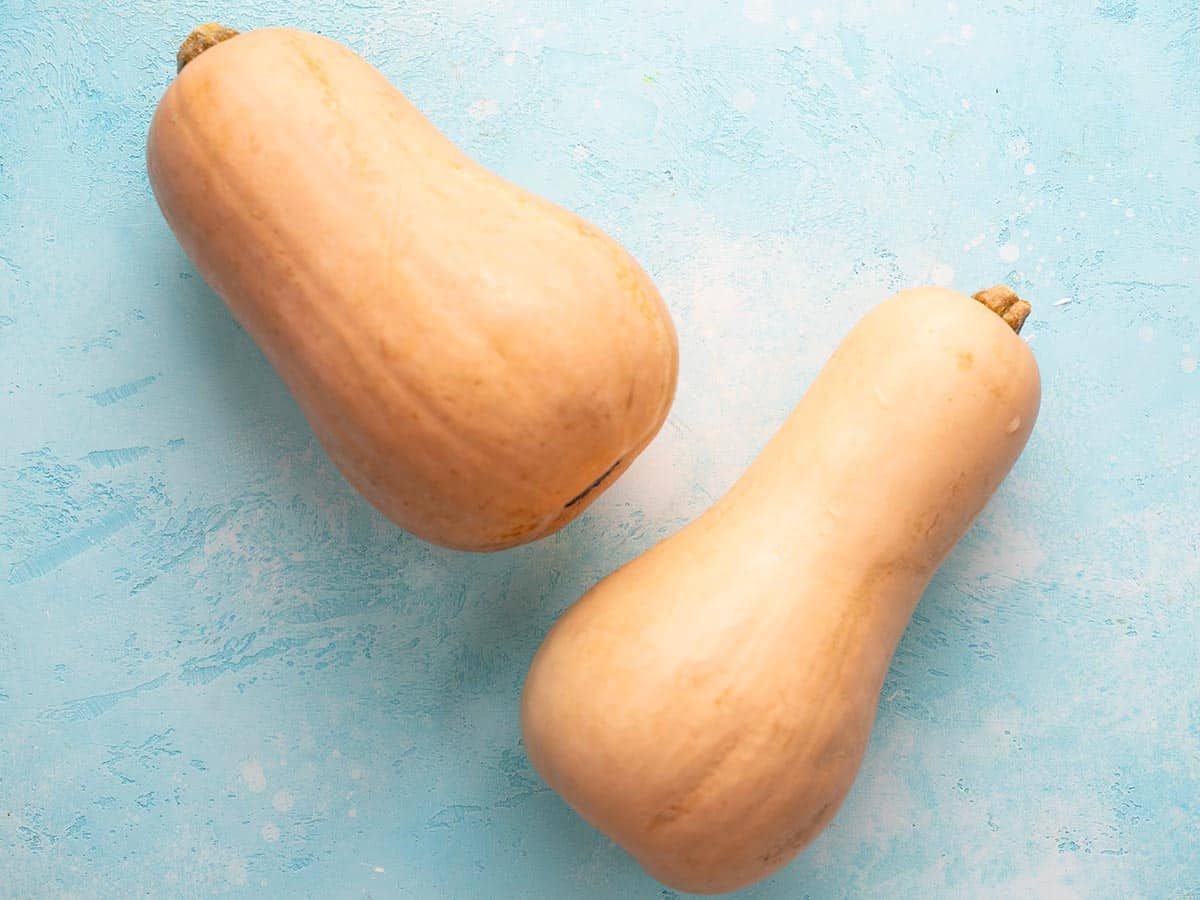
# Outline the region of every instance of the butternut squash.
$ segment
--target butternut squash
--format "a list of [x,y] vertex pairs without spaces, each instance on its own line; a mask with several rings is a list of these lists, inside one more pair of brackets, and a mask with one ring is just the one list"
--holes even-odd
[[677,370],[677,341],[668,311],[648,276],[614,240],[574,215],[499,178],[464,155],[368,63],[336,42],[299,30],[267,29],[241,34],[213,25],[196,29],[179,52],[180,73],[155,112],[148,140],[148,174],[162,212],[193,263],[259,345],[294,394],[321,443],[352,485],[399,525],[432,542],[468,551],[494,551],[547,536],[578,516],[623,472],[660,429],[673,399]]
[[714,894],[750,885],[788,863],[833,818],[857,774],[892,653],[932,575],[1011,468],[1031,433],[1041,400],[1038,368],[1026,343],[1015,335],[1030,308],[1004,287],[969,298],[944,288],[906,290],[871,310],[841,344],[785,424],[732,489],[696,521],[598,584],[557,621],[532,663],[521,702],[527,752],[538,771],[580,814],[625,848],[652,876],[677,889]]

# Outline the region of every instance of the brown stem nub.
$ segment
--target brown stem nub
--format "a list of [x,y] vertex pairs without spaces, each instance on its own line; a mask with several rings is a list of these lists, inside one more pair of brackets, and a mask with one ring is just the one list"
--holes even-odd
[[972,297],[990,309],[1002,318],[1018,335],[1032,310],[1031,305],[1022,299],[1009,287],[1001,285],[977,293]]
[[207,23],[199,26],[190,33],[181,46],[177,54],[178,72],[182,72],[185,66],[205,51],[222,42],[237,36],[239,32],[216,23]]

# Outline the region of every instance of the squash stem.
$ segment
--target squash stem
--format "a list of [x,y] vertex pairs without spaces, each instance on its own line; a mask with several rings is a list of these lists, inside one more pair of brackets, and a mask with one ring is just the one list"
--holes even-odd
[[182,72],[185,66],[208,49],[222,42],[237,36],[239,32],[216,23],[211,22],[199,26],[192,31],[182,44],[177,54],[178,72]]
[[973,298],[990,309],[1002,318],[1018,335],[1032,310],[1031,305],[1026,301],[1021,299],[1013,290],[1006,286],[1000,285],[974,294]]

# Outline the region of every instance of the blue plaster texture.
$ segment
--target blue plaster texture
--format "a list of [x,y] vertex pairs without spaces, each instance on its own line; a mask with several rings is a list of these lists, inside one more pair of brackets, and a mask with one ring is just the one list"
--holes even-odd
[[[802,858],[745,898],[1043,896],[1188,898],[1200,895],[1200,278],[1200,7],[1192,0],[882,2],[473,0],[212,0],[0,0],[0,897],[671,898],[543,786],[524,758],[516,698],[529,660],[550,623],[593,582],[703,511],[754,457],[854,320],[895,289],[932,281],[968,291],[1007,281],[1037,305],[1026,333],[1046,381],[1043,415],[1025,457],[929,589],[895,658],[862,774],[839,817]],[[658,441],[582,520],[546,542],[500,555],[474,558],[425,546],[379,517],[339,478],[271,368],[188,263],[153,204],[142,155],[150,114],[173,75],[173,48],[196,22],[210,18],[242,29],[284,23],[326,33],[364,54],[477,160],[584,215],[625,242],[657,280],[678,321],[683,361],[677,405]]]

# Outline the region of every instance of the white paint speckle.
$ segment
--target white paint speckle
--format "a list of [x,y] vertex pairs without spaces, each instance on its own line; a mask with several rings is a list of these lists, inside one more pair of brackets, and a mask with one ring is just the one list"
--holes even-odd
[[966,98],[962,98],[960,101],[961,108],[965,111],[969,111],[971,108],[971,101]]
[[1139,329],[1139,335],[1142,341],[1148,343],[1153,342],[1155,334],[1153,328],[1149,326],[1144,326]]
[[1073,302],[1073,298],[1069,297],[1064,297],[1054,302],[1053,306],[1063,306],[1069,304]]
[[273,823],[267,823],[261,828],[260,833],[263,840],[269,843],[273,843],[278,841],[280,837],[280,830],[278,826]]
[[472,103],[468,110],[468,116],[474,121],[480,121],[497,116],[500,111],[499,103],[495,100],[490,98],[481,98]]
[[1031,176],[1035,174],[1037,170],[1036,165],[1032,163],[1027,163],[1024,168],[1024,174],[1027,176]]
[[773,0],[744,0],[743,9],[743,14],[746,19],[754,23],[761,24],[768,22],[771,18],[773,14]]
[[965,40],[972,40],[975,35],[975,30],[973,25],[969,24],[963,24],[960,28],[960,36]]
[[351,819],[356,819],[358,814],[357,813],[357,809],[352,808],[347,811],[347,817]]
[[1128,218],[1135,218],[1135,211],[1131,208],[1125,210],[1125,216]]
[[353,766],[349,771],[349,775],[352,780],[361,780],[364,774],[362,769],[357,766]]
[[505,65],[510,66],[515,65],[517,54],[521,47],[521,37],[517,36],[512,42],[507,52],[504,57],[504,61]]
[[953,282],[955,275],[955,270],[947,264],[943,263],[939,263],[933,267],[930,273],[930,280],[932,284],[939,286],[948,286]]
[[1014,243],[1009,243],[1000,248],[999,253],[1000,258],[1005,262],[1010,263],[1014,262],[1020,257],[1020,248]]
[[281,812],[288,812],[294,807],[295,803],[293,795],[289,792],[285,790],[280,790],[273,795],[272,802],[273,808]]
[[240,774],[243,782],[252,793],[259,793],[265,790],[267,784],[267,780],[261,764],[257,759],[252,759],[243,764]]
[[247,884],[247,872],[245,860],[239,858],[231,861],[227,866],[225,872],[226,879],[232,884],[240,886]]
[[1015,159],[1023,158],[1029,155],[1031,151],[1031,145],[1027,138],[1019,136],[1010,140],[1007,146],[1007,152],[1009,156]]
[[576,144],[573,148],[572,153],[574,161],[578,163],[584,162],[588,158],[589,154],[588,148],[582,144]]
[[373,871],[378,874],[385,874],[385,868],[381,866],[375,866]]
[[744,88],[736,93],[732,98],[732,104],[739,112],[748,113],[753,109],[757,102],[757,98],[753,91],[747,88]]
[[1197,359],[1193,357],[1185,357],[1181,362],[1181,368],[1184,373],[1189,374],[1194,374],[1197,370]]
[[786,21],[786,26],[789,31],[795,31],[799,29],[800,25],[799,19],[795,17],[789,17]]

